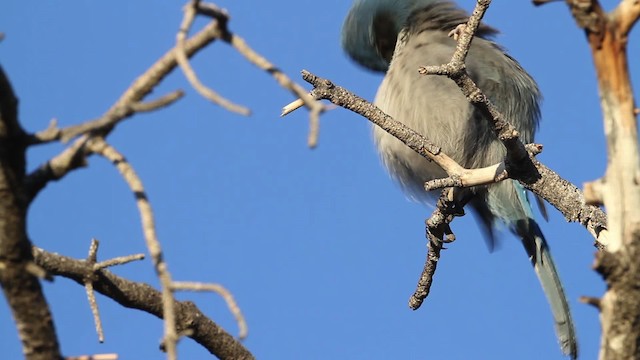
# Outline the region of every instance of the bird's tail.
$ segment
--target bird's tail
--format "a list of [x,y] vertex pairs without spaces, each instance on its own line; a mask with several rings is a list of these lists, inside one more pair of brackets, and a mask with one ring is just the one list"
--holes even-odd
[[573,359],[577,358],[578,351],[575,330],[567,299],[556,268],[550,253],[548,245],[536,221],[528,217],[528,219],[517,221],[515,230],[521,238],[523,244],[538,277],[551,308],[555,322],[555,330],[563,352],[565,355],[569,355]]

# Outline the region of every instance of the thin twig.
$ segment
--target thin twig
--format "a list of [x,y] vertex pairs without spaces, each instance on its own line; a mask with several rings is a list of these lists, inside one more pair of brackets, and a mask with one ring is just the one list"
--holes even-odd
[[56,118],[54,118],[50,121],[49,125],[46,129],[34,134],[29,137],[28,144],[30,145],[34,145],[46,143],[60,138],[61,134],[61,130],[58,126],[58,122]]
[[310,112],[309,129],[309,133],[307,139],[307,143],[310,148],[314,148],[317,146],[318,142],[320,126],[320,116],[321,112],[326,108],[317,106],[312,108]]
[[174,290],[208,292],[213,292],[221,296],[225,301],[230,311],[234,316],[239,328],[239,332],[238,339],[245,339],[248,333],[248,329],[246,321],[239,307],[232,294],[224,286],[217,284],[213,284],[193,282],[172,282],[172,289]]
[[447,76],[455,82],[469,101],[482,113],[493,122],[495,131],[497,136],[505,146],[507,150],[507,157],[509,164],[517,164],[518,168],[524,168],[528,165],[529,170],[533,170],[528,160],[529,156],[524,145],[519,139],[519,134],[513,125],[507,121],[497,108],[479,88],[471,78],[466,70],[465,62],[472,40],[477,29],[480,25],[482,19],[491,2],[490,0],[478,0],[475,8],[467,23],[459,27],[450,34],[457,36],[457,45],[450,61],[446,64],[434,66],[423,66],[418,69],[419,73],[425,75],[434,75]]
[[316,147],[318,142],[319,126],[319,115],[327,109],[318,102],[301,86],[294,82],[278,68],[262,56],[249,47],[243,38],[235,34],[229,34],[229,43],[242,55],[250,62],[261,69],[272,75],[279,85],[288,90],[295,96],[299,98],[296,102],[298,107],[305,106],[310,110],[308,145],[311,148]]
[[123,265],[135,261],[143,260],[145,256],[144,254],[131,254],[133,255],[122,256],[96,263],[94,266],[94,269],[99,270],[114,266]]
[[103,344],[104,341],[104,333],[102,325],[98,307],[93,287],[93,284],[91,280],[87,280],[85,284],[85,288],[88,299],[93,317],[95,326],[98,336],[98,341]]
[[52,281],[53,279],[50,274],[46,272],[47,271],[31,261],[26,263],[25,268],[24,270],[28,273],[38,278],[43,280]]
[[146,102],[139,102],[131,104],[131,110],[135,112],[148,112],[156,110],[169,106],[184,96],[184,92],[181,90],[176,90],[157,99]]
[[250,110],[243,106],[234,103],[224,98],[201,82],[190,64],[186,55],[185,48],[186,38],[195,18],[196,12],[195,3],[191,2],[184,6],[184,15],[182,23],[176,37],[176,46],[175,51],[176,59],[185,76],[194,89],[204,97],[214,103],[219,105],[229,111],[243,115],[250,115]]
[[281,117],[283,117],[304,106],[304,101],[300,98],[299,98],[284,106],[281,111]]
[[[95,276],[95,272],[85,277],[84,285],[94,320],[94,322],[98,336],[99,343],[104,343],[104,333],[102,325],[98,307],[93,288],[93,281]],[[92,266],[96,263],[97,259],[97,253],[99,245],[98,240],[94,238],[91,241],[89,250],[86,262]]]
[[[79,134],[77,130],[81,129],[81,132],[88,132],[98,128],[102,125],[95,126],[96,123],[104,118],[88,121],[95,125],[90,126],[78,125],[62,129],[58,127],[58,121],[54,117],[46,129],[28,136],[28,145],[37,145],[59,140],[67,141]],[[123,115],[127,117],[139,112],[148,112],[160,109],[171,105],[184,96],[183,90],[176,90],[157,99],[146,102],[133,102],[129,108],[130,112],[116,112],[116,118]],[[117,121],[115,118],[111,121]]]
[[109,353],[111,354],[100,354],[88,355],[76,356],[66,357],[65,360],[118,360],[118,354],[114,353]]
[[[59,129],[55,121],[45,130],[34,135],[28,137],[28,145],[40,144],[60,140],[66,142],[81,134],[101,132],[104,137],[121,121],[136,113],[133,109],[137,106],[142,106],[140,102],[177,66],[175,48],[170,50],[132,83],[104,115],[99,118],[77,125]],[[72,145],[28,175],[26,180],[28,200],[32,201],[39,192],[51,181],[58,180],[71,171],[85,165],[85,155],[84,144],[90,136],[83,136],[76,140]],[[221,36],[220,28],[213,22],[206,26],[184,44],[186,56],[190,57]]]
[[92,270],[91,272],[86,274],[83,279],[83,285],[84,285],[92,313],[98,337],[100,343],[104,342],[104,333],[94,290],[93,283],[98,280],[98,272],[108,266],[121,265],[136,260],[144,258],[144,254],[138,254],[115,258],[98,263],[97,260],[97,255],[99,247],[99,241],[95,238],[91,240],[87,258],[85,261]]
[[[60,140],[66,142],[82,134],[93,132],[101,132],[104,136],[121,121],[129,117],[135,113],[131,107],[143,100],[177,65],[176,55],[177,51],[175,47],[168,51],[131,84],[105,114],[98,118],[79,124],[60,129],[58,133],[51,131],[43,131],[31,136],[30,145]],[[217,39],[221,38],[221,32],[216,22],[211,22],[195,35],[185,42],[184,52],[187,57],[191,57],[199,51]]]

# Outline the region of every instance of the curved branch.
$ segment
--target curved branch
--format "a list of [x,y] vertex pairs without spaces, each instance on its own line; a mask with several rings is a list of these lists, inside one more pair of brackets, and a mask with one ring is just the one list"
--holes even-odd
[[[185,44],[186,38],[195,18],[197,12],[196,7],[200,1],[194,1],[186,5],[184,9],[184,15],[182,23],[176,36],[176,44],[175,51],[176,59],[185,76],[194,89],[205,98],[229,111],[237,113],[241,115],[250,115],[250,110],[243,106],[234,103],[224,98],[216,92],[202,83],[188,61],[185,49]],[[213,22],[219,26],[219,22],[215,20]]]
[[140,214],[145,241],[162,288],[163,307],[163,311],[165,323],[165,333],[164,342],[169,359],[177,359],[176,347],[179,336],[175,324],[175,315],[173,305],[175,301],[171,286],[171,277],[164,259],[160,243],[157,237],[154,218],[152,209],[141,180],[138,176],[133,168],[117,150],[105,142],[103,138],[96,137],[89,140],[86,145],[91,151],[104,157],[114,164],[133,193],[135,197]]
[[239,306],[238,305],[230,291],[220,284],[193,282],[180,282],[174,281],[171,286],[173,291],[186,291],[209,292],[215,293],[222,297],[231,313],[235,318],[239,328],[239,333],[238,337],[241,341],[246,338],[248,333],[248,326]]

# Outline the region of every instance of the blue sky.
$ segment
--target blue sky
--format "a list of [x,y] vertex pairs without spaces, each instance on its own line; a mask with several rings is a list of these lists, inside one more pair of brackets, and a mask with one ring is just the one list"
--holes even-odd
[[[155,211],[159,235],[174,279],[222,283],[232,291],[249,323],[249,336],[244,344],[260,359],[563,359],[554,336],[551,313],[518,239],[504,232],[499,250],[489,253],[471,216],[455,220],[453,227],[458,239],[443,255],[430,296],[417,313],[406,306],[422,267],[425,254],[424,220],[430,209],[408,201],[383,170],[371,142],[368,121],[340,108],[322,116],[319,148],[306,148],[307,113],[301,110],[281,120],[279,110],[292,96],[222,43],[213,44],[192,61],[202,80],[231,100],[250,106],[254,115],[244,119],[204,100],[189,87],[181,73],[175,71],[151,96],[156,97],[181,87],[188,96],[166,110],[137,116],[121,124],[107,140],[128,157],[144,182]],[[0,10],[0,29],[6,36],[0,44],[0,61],[20,98],[20,119],[28,131],[43,130],[54,116],[63,127],[100,116],[142,71],[173,45],[183,3],[176,1],[98,2],[78,1],[8,2]],[[578,186],[603,175],[606,159],[597,91],[588,46],[562,3],[535,8],[527,1],[495,1],[484,20],[503,31],[498,39],[537,80],[544,94],[543,121],[536,140],[545,146],[539,159]],[[115,169],[103,159],[92,157],[89,168],[76,171],[59,183],[50,184],[32,206],[27,224],[33,242],[47,250],[85,258],[91,237],[101,240],[100,259],[146,251],[134,199]],[[381,77],[363,70],[347,59],[339,46],[339,31],[350,1],[217,1],[232,13],[230,28],[296,80],[305,68],[372,100]],[[123,308],[98,294],[107,342],[98,344],[83,287],[60,278],[44,285],[65,355],[117,352],[121,359],[160,359],[161,321],[148,314]],[[599,296],[605,288],[591,267],[594,251],[590,235],[578,224],[568,224],[554,208],[548,222],[541,225],[551,246],[573,309],[583,359],[596,358],[600,331],[597,311],[576,301],[582,295]],[[192,299],[212,318],[234,335],[238,330],[222,300],[211,294],[179,294],[180,299]],[[20,359],[20,344],[5,301],[0,301],[0,330],[4,359]],[[119,275],[157,285],[149,260],[113,269]],[[64,148],[60,143],[30,149],[28,160],[30,170]],[[178,344],[181,359],[204,359],[209,354],[188,338]],[[632,65],[639,55],[637,35],[630,38]],[[475,2],[466,0],[460,5],[470,10]],[[637,84],[639,71],[632,69]]]

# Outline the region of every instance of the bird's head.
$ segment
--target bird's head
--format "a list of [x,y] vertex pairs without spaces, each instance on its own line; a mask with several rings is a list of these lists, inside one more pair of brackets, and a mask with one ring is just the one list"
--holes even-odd
[[341,36],[342,47],[352,59],[361,65],[373,71],[386,72],[390,64],[398,35],[404,27],[411,12],[415,9],[437,2],[437,0],[355,0],[343,24]]

